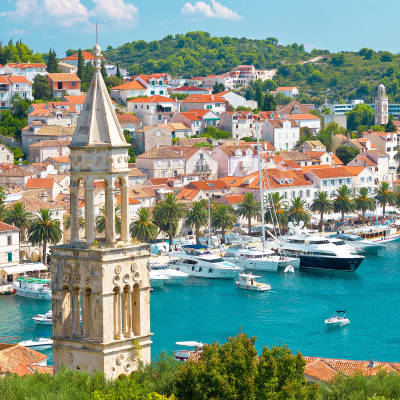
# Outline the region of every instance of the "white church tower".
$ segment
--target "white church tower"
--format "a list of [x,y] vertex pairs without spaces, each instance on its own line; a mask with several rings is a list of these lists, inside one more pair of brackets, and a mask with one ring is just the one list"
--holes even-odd
[[378,87],[378,93],[376,98],[375,99],[375,125],[385,125],[387,124],[389,120],[388,115],[389,117],[388,108],[388,98],[386,95],[385,87],[382,83]]
[[[71,169],[70,174],[70,201],[71,239],[69,244],[53,246],[51,254],[54,373],[58,372],[62,365],[74,370],[80,369],[89,372],[100,370],[109,378],[116,378],[123,374],[128,375],[136,369],[139,357],[145,363],[150,362],[151,336],[150,330],[149,275],[146,267],[149,255],[148,247],[143,245],[131,245],[129,230],[128,148],[100,71],[101,48],[96,44],[94,48],[95,71],[70,148]],[[99,180],[105,180],[105,237],[95,237],[95,220],[94,216],[93,183]],[[80,226],[79,222],[78,191],[83,192],[85,201],[85,239],[80,241],[79,234]],[[121,197],[121,236],[115,233],[115,192],[118,187]]]

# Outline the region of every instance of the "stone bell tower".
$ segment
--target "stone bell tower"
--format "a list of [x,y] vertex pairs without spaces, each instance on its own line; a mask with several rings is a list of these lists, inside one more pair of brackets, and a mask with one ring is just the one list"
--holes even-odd
[[[63,364],[69,369],[90,371],[101,370],[109,378],[116,378],[122,374],[128,375],[135,370],[139,358],[146,363],[150,361],[151,337],[150,329],[149,276],[146,266],[149,255],[148,247],[141,245],[131,245],[129,233],[128,147],[118,121],[100,71],[101,49],[97,43],[93,50],[95,61],[95,71],[70,148],[71,171],[70,198],[71,243],[52,247],[52,290],[54,371],[58,372]],[[105,181],[105,238],[95,238],[93,182],[100,179]],[[83,192],[85,201],[85,240],[79,240],[79,229],[78,190]],[[115,226],[115,191],[118,186],[121,197],[121,235],[117,236]]]
[[375,125],[380,125],[387,124],[389,120],[388,105],[388,98],[386,95],[385,85],[381,84],[378,87],[378,93],[376,98],[375,99]]

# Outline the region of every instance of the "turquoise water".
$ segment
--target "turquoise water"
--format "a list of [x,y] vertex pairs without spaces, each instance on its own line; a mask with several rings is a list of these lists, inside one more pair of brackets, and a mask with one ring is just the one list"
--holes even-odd
[[[400,362],[400,320],[399,315],[400,283],[400,241],[387,244],[387,249],[378,256],[368,256],[355,273],[296,272],[291,276],[286,276],[282,273],[260,273],[262,280],[272,286],[271,291],[266,293],[249,292],[237,288],[232,280],[189,279],[183,286],[169,285],[155,289],[151,296],[151,328],[153,335],[152,356],[164,349],[169,351],[175,349],[175,341],[195,340],[209,343],[216,341],[222,342],[239,331],[239,327],[248,335],[257,336],[257,347],[287,344],[295,351],[301,351],[304,355],[337,358]],[[44,313],[51,308],[50,302],[26,299],[15,296],[0,296],[0,335],[16,335],[22,340],[34,338],[36,333],[51,335],[51,327],[35,326],[31,318],[35,313]],[[346,310],[351,324],[345,327],[328,330],[323,322],[336,310]],[[42,351],[50,357],[49,364],[52,364],[51,350]]]

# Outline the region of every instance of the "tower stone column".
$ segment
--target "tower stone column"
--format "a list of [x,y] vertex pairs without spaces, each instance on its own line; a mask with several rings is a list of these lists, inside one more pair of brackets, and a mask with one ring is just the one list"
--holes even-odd
[[[146,267],[150,255],[148,245],[129,245],[129,191],[127,186],[129,170],[128,165],[128,148],[100,71],[101,48],[97,45],[93,49],[95,60],[95,71],[70,147],[71,168],[70,173],[71,184],[70,188],[71,240],[69,244],[56,245],[51,248],[52,261],[53,365],[56,374],[63,365],[73,370],[80,369],[92,373],[96,370],[103,371],[107,377],[114,379],[122,374],[128,375],[137,369],[139,358],[145,363],[150,362],[151,348],[149,285],[149,273]],[[105,191],[106,214],[105,218],[106,232],[105,237],[95,237],[94,223],[95,219],[93,192],[94,182],[100,180],[108,182]],[[78,198],[79,182],[85,182],[85,240],[79,240],[79,209]],[[115,233],[115,189],[113,184],[120,181],[121,201],[121,237]],[[80,322],[80,307],[82,315],[82,326]],[[140,353],[135,344],[140,344]]]

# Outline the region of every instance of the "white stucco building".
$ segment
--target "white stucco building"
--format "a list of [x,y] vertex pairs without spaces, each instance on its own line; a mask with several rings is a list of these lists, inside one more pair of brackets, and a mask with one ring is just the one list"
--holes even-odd
[[296,143],[299,139],[300,135],[300,127],[298,123],[293,120],[281,119],[271,119],[265,121],[261,128],[261,139],[265,141],[269,141],[277,150],[291,150],[295,148]]

